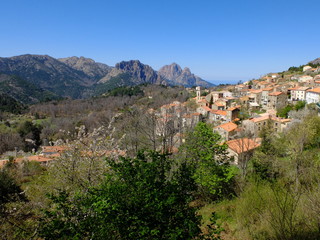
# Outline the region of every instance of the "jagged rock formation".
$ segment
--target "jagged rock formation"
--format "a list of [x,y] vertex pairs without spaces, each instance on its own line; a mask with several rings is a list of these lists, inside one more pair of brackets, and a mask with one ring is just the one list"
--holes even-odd
[[320,64],[320,58],[318,58],[314,60],[309,62],[309,63],[317,65],[318,64]]
[[[173,64],[165,66],[157,72],[148,65],[144,64],[137,60],[125,61],[117,63],[115,67],[111,67],[105,64],[96,62],[91,59],[83,57],[72,57],[56,59],[47,55],[35,55],[28,54],[6,58],[0,58],[0,74],[5,74],[9,76],[17,76],[20,81],[16,81],[12,88],[8,85],[9,81],[2,82],[2,88],[6,88],[8,92],[12,93],[14,88],[19,92],[24,92],[23,97],[29,103],[43,101],[39,95],[35,96],[30,92],[30,88],[37,89],[37,94],[44,90],[45,96],[54,97],[59,97],[81,98],[99,94],[117,87],[144,84],[182,85],[187,87],[196,86],[210,87],[214,85],[205,81],[191,73],[189,68],[182,69],[178,64]],[[29,99],[25,94],[31,94]],[[25,91],[22,88],[26,87]]]
[[130,75],[132,84],[136,85],[145,83],[156,84],[162,84],[166,82],[148,65],[143,64],[138,60],[132,60],[130,61],[123,61],[119,63],[116,64],[115,68],[111,70],[109,74],[108,74],[98,82],[103,83],[104,83],[108,81],[112,78],[125,73],[129,75]]
[[61,96],[76,98],[81,96],[81,91],[85,88],[94,84],[97,81],[89,77],[83,72],[70,67],[54,58],[46,55],[32,55],[28,54],[7,58],[0,58],[0,73],[4,73],[10,75],[15,75],[41,88],[45,89]]
[[172,65],[166,65],[161,68],[158,72],[159,75],[168,80],[169,83],[175,85],[181,85],[187,87],[198,86],[207,87],[211,87],[215,85],[213,84],[212,84],[191,73],[190,69],[186,67],[186,68],[182,69],[178,64],[174,63],[170,64]]
[[96,62],[93,60],[89,58],[81,57],[77,57],[73,56],[75,57],[62,58],[58,59],[60,61],[64,63],[70,67],[77,70],[84,72],[88,77],[99,80],[111,71],[112,67],[109,66],[105,64]]

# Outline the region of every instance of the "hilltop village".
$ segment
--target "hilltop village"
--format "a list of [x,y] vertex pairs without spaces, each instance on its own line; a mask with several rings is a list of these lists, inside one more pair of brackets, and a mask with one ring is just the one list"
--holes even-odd
[[[193,129],[201,120],[211,125],[213,131],[219,133],[221,137],[221,144],[226,143],[228,147],[228,152],[236,165],[243,159],[251,156],[255,148],[259,147],[261,143],[260,133],[267,127],[276,133],[281,133],[293,123],[301,120],[301,114],[307,115],[309,111],[318,111],[320,99],[320,67],[312,67],[307,65],[302,67],[300,72],[270,73],[260,78],[235,85],[225,85],[208,89],[199,87],[186,89],[193,97],[184,102],[175,101],[161,106],[157,109],[149,108],[146,113],[147,117],[153,120],[153,128],[156,138],[160,139],[160,144],[155,146],[155,150],[172,153],[178,152],[178,148],[184,143],[187,132]],[[55,159],[68,149],[62,141],[45,145],[33,154],[23,154],[16,158],[15,162],[36,161],[45,164]],[[0,163],[3,165],[10,160],[4,158]],[[125,156],[126,150],[121,148],[121,154]],[[109,149],[105,155],[111,154]],[[119,112],[117,117],[122,116]]]
[[[3,198],[0,213],[0,233],[8,239],[17,234],[19,239],[39,239],[66,239],[70,236],[93,238],[98,233],[105,237],[96,239],[125,239],[129,234],[134,239],[160,239],[154,236],[162,228],[161,239],[189,239],[206,236],[210,239],[272,239],[319,239],[319,199],[320,93],[320,64],[310,64],[291,68],[284,72],[267,74],[259,78],[233,85],[222,85],[211,87],[198,86],[189,87],[147,84],[119,87],[93,98],[81,99],[61,99],[24,106],[16,101],[3,101],[7,111],[0,112],[0,184],[7,197]],[[146,238],[141,237],[147,230]],[[147,227],[137,231],[142,225]],[[190,231],[186,224],[195,230]]]

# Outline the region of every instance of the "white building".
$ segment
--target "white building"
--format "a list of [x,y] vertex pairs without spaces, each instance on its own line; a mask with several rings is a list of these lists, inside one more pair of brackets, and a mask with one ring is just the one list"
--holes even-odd
[[313,77],[308,75],[304,75],[299,77],[298,78],[298,82],[308,82],[313,80]]
[[304,66],[303,68],[303,72],[307,71],[308,70],[312,69],[312,67],[310,66]]
[[306,101],[308,104],[312,103],[316,103],[320,102],[320,88],[315,88],[313,89],[307,90],[306,95]]
[[299,87],[291,89],[291,100],[294,101],[305,101],[306,99],[306,91],[310,88],[306,87]]

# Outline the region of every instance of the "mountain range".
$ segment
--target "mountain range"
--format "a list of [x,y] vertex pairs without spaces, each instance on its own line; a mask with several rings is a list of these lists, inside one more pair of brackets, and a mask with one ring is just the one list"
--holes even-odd
[[27,54],[5,58],[0,58],[0,93],[8,94],[20,102],[31,103],[62,97],[75,98],[81,98],[98,95],[117,87],[124,86],[130,86],[142,84],[150,84],[179,85],[187,87],[197,86],[210,87],[214,85],[191,73],[189,68],[182,69],[178,64],[174,63],[163,67],[157,72],[148,65],[142,63],[138,60],[124,61],[118,63],[113,67],[95,61],[89,58],[81,57],[54,58],[47,55],[35,55]]

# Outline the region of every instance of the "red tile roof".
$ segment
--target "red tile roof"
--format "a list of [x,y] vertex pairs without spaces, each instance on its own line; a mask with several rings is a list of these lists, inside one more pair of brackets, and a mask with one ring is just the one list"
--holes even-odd
[[256,148],[260,146],[260,143],[257,142],[256,139],[242,138],[238,139],[236,139],[228,141],[226,143],[230,149],[239,154],[240,153],[246,152]]
[[226,116],[227,114],[227,112],[222,110],[217,110],[213,113],[220,115]]
[[267,120],[270,118],[268,114],[267,116],[264,116],[251,119],[250,121],[254,122],[254,123]]
[[227,122],[229,123],[222,124],[214,128],[222,128],[226,131],[229,132],[233,131],[238,128],[237,124],[236,124],[232,122]]
[[320,88],[315,88],[313,89],[307,90],[307,92],[320,93]]
[[273,92],[268,94],[270,95],[268,96],[278,96],[285,93],[281,92]]

